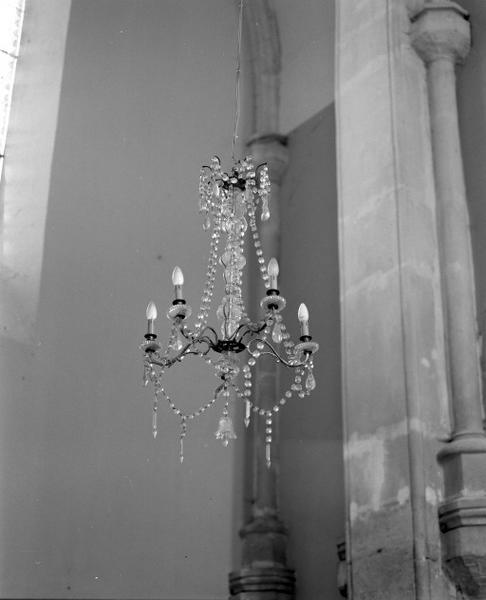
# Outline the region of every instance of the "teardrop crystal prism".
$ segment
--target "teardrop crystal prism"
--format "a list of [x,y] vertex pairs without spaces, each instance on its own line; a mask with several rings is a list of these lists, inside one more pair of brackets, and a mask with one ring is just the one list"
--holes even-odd
[[276,322],[274,326],[272,332],[272,340],[276,343],[278,344],[282,342],[283,336],[283,335],[280,323]]
[[157,420],[157,409],[154,405],[154,408],[152,416],[152,434],[154,438],[154,440],[157,436],[158,431]]
[[266,196],[262,199],[262,203],[261,220],[265,221],[269,220],[270,216],[269,206],[268,202],[268,198]]
[[181,338],[181,334],[179,333],[177,333],[177,335],[173,345],[174,350],[179,351],[183,348],[183,342]]
[[211,220],[209,216],[206,216],[206,217],[203,223],[203,230],[206,231],[210,229],[211,225]]
[[315,389],[316,387],[316,381],[314,376],[313,371],[309,370],[305,383],[305,386],[306,390],[311,391]]
[[249,400],[246,400],[245,405],[245,416],[244,421],[245,427],[249,428],[251,416],[251,404]]

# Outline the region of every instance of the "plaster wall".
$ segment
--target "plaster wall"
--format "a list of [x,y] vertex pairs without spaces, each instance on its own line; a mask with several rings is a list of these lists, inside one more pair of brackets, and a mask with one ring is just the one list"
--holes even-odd
[[274,4],[277,11],[282,52],[280,127],[282,133],[288,134],[334,101],[334,24],[335,0],[301,0],[297,2],[290,0],[276,0]]
[[[0,597],[105,597],[198,600],[227,597],[227,574],[238,561],[237,529],[241,520],[241,446],[224,449],[214,439],[217,409],[189,428],[184,465],[178,463],[178,420],[160,409],[159,437],[151,438],[151,396],[141,385],[141,358],[138,348],[145,326],[144,311],[149,298],[159,305],[161,335],[167,334],[164,310],[173,297],[169,278],[175,263],[184,268],[186,297],[196,309],[203,283],[208,246],[197,212],[198,169],[216,152],[229,167],[233,121],[235,4],[222,0],[195,2],[144,0],[29,0],[8,139],[5,178],[1,185],[3,217],[0,432]],[[282,413],[282,511],[291,532],[290,552],[299,577],[299,600],[335,596],[335,539],[341,535],[342,518],[337,261],[333,110],[333,2],[306,1],[303,6],[281,0],[276,3],[283,47],[281,132],[290,134],[291,165],[283,190],[282,290],[289,299],[288,322],[297,336],[297,289],[309,299],[313,332],[322,344],[317,362],[318,391],[304,407],[292,406]],[[185,378],[170,377],[167,388],[188,409],[207,401],[216,382],[212,374],[185,364]],[[240,139],[245,138],[249,92],[244,71]]]
[[[207,245],[197,210],[198,169],[217,151],[229,163],[233,119],[235,6],[223,0],[205,2],[100,0],[73,1],[68,25],[66,2],[46,2],[28,2],[9,141],[10,148],[24,147],[24,151],[8,155],[4,196],[8,196],[13,179],[21,175],[28,184],[27,205],[38,207],[28,241],[22,234],[22,211],[10,211],[5,225],[18,261],[31,266],[39,283],[38,296],[30,289],[8,296],[10,313],[25,300],[31,308],[29,338],[15,339],[23,322],[3,322],[1,415],[0,590],[1,597],[92,597],[198,599],[226,597],[235,534],[238,463],[233,447],[225,449],[213,438],[218,416],[217,409],[189,428],[184,465],[178,462],[178,421],[171,413],[160,411],[159,437],[151,439],[151,394],[141,386],[141,356],[138,347],[146,327],[144,312],[148,299],[156,300],[160,311],[159,328],[166,334],[165,308],[171,300],[170,274],[175,263],[185,269],[187,299],[197,308],[204,279]],[[185,378],[171,377],[166,388],[189,410],[210,398],[215,376],[187,365]],[[63,60],[63,47],[54,48],[60,35],[53,14],[64,13],[67,36],[59,109],[50,104],[49,89],[37,79],[39,63]],[[33,156],[42,157],[53,139],[52,165],[38,159],[25,167],[25,147],[30,147]],[[23,118],[41,109],[38,124]],[[44,117],[49,121],[47,138],[40,134]],[[3,279],[6,290],[12,293],[15,280]],[[47,22],[51,38],[38,36]]]

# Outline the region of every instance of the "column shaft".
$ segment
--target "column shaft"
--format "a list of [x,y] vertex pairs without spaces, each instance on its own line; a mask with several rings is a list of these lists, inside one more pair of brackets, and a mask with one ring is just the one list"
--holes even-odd
[[474,276],[467,204],[460,144],[455,85],[455,57],[446,55],[430,62],[428,66],[428,80],[432,141],[438,210],[439,234],[443,275],[443,285],[447,318],[447,328],[454,428],[454,436],[482,433],[480,369],[477,347],[477,331]]
[[484,548],[484,537],[486,529],[486,440],[482,425],[480,366],[477,339],[475,288],[468,211],[460,143],[456,93],[455,66],[466,58],[470,47],[470,29],[466,11],[454,2],[443,0],[435,2],[427,2],[414,19],[411,42],[426,65],[430,116],[430,127],[433,153],[442,285],[445,308],[445,324],[453,422],[451,442],[443,446],[438,455],[444,478],[444,500],[439,507],[439,517],[443,549],[443,565],[455,585],[468,597],[486,598],[486,552]]

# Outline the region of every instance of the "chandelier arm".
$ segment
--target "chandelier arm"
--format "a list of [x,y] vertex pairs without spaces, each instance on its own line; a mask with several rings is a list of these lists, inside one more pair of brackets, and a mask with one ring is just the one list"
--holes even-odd
[[207,345],[207,349],[204,351],[199,354],[203,356],[204,356],[208,354],[211,349],[212,349],[214,345],[212,341],[209,337],[204,336],[204,337],[199,340],[201,343],[205,343]]
[[248,342],[247,350],[251,356],[252,354],[250,346],[252,342],[260,342],[266,345],[269,349],[269,351],[261,352],[260,355],[269,355],[275,358],[285,366],[289,368],[295,368],[303,366],[307,364],[310,359],[311,353],[305,353],[305,357],[303,361],[301,360],[298,362],[292,362],[288,361],[281,356],[277,351],[267,340],[259,338],[254,338]]
[[243,324],[236,330],[235,334],[235,338],[240,330],[246,327],[248,330],[242,333],[239,341],[243,343],[243,338],[247,335],[253,334],[257,334],[263,331],[267,326],[272,319],[268,319],[255,324],[249,324],[247,323]]
[[172,366],[172,365],[171,361],[167,359],[165,362],[161,362],[157,360],[149,358],[147,358],[147,363],[150,365],[154,365],[162,367],[162,368],[166,368]]
[[215,340],[214,342],[207,336],[203,336],[207,339],[210,340],[210,345],[213,345],[217,343],[218,341],[218,337],[217,333],[214,328],[210,327],[211,326],[207,326],[202,330],[201,334],[202,333],[207,330],[211,332],[214,336]]
[[[191,332],[188,334],[184,331],[183,326],[180,326],[180,331],[184,338],[190,342],[190,345],[194,345],[200,343],[204,343],[208,345],[208,350],[203,354],[206,354],[212,346],[216,343],[218,339],[216,331],[212,327],[208,326],[204,327],[202,331],[197,334]],[[216,342],[213,342],[207,335],[203,335],[207,330],[213,333],[215,337]]]
[[169,368],[177,362],[180,362],[182,358],[186,355],[193,354],[198,355],[200,354],[189,349],[193,346],[193,343],[189,343],[176,355],[170,359],[166,359],[164,363],[150,358],[148,358],[148,363],[156,365],[165,368]]

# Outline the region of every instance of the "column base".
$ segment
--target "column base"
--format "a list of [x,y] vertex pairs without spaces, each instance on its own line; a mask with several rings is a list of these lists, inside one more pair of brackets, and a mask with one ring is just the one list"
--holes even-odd
[[486,438],[482,435],[456,439],[441,450],[438,457],[444,471],[445,493],[446,499],[439,508],[439,521],[442,539],[444,567],[449,577],[460,591],[470,598],[486,599]]
[[295,575],[293,570],[286,567],[275,565],[265,566],[253,566],[244,568],[229,574],[230,598],[241,600],[293,600],[295,593]]
[[263,510],[239,531],[242,539],[242,568],[229,574],[230,598],[241,600],[293,600],[295,593],[295,575],[294,570],[287,567],[286,555],[287,535],[286,528],[275,511]]

